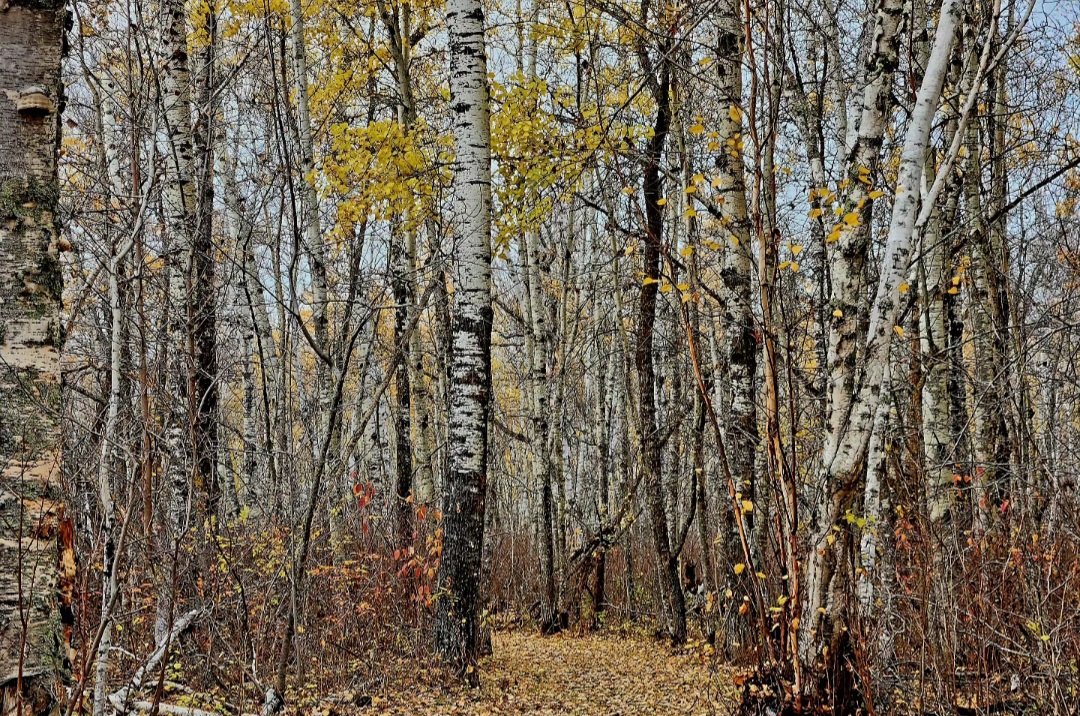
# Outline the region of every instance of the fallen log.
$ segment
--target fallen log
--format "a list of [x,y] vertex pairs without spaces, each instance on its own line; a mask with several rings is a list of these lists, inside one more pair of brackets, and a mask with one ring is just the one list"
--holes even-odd
[[[173,642],[188,629],[203,612],[201,609],[195,609],[183,615],[175,621],[168,635],[151,654],[126,685],[113,693],[107,699],[120,715],[126,713],[130,710],[131,697],[142,690],[144,682],[149,674],[155,670],[167,653]],[[188,716],[199,716],[194,713]]]

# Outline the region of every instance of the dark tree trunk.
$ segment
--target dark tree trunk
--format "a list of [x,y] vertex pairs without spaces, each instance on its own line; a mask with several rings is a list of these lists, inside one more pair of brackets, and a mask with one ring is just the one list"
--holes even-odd
[[197,79],[197,120],[193,130],[198,166],[198,193],[197,216],[192,249],[192,282],[188,309],[191,347],[194,360],[189,389],[189,410],[193,418],[194,448],[197,488],[208,515],[216,515],[221,492],[217,471],[218,453],[218,396],[216,347],[217,343],[215,273],[215,249],[213,241],[214,192],[214,165],[216,29],[216,15],[210,3],[204,28],[208,38],[206,46],[196,59],[201,65]]
[[684,597],[679,580],[677,558],[673,553],[669,538],[668,517],[664,503],[661,448],[655,398],[656,378],[653,351],[661,261],[663,220],[660,200],[663,196],[660,164],[670,123],[670,85],[668,65],[664,59],[654,93],[657,104],[657,113],[645,160],[643,186],[647,221],[644,252],[643,279],[639,299],[639,322],[637,331],[635,359],[639,388],[642,457],[647,506],[656,554],[659,561],[661,586],[669,635],[674,643],[683,643],[686,638],[686,623]]
[[403,230],[399,228],[391,238],[391,281],[395,304],[394,324],[395,352],[393,357],[394,365],[395,409],[394,413],[396,507],[395,511],[396,533],[399,547],[406,548],[412,543],[414,529],[412,496],[413,490],[413,475],[411,425],[411,399],[407,336],[410,308],[413,298],[409,273],[411,268]]

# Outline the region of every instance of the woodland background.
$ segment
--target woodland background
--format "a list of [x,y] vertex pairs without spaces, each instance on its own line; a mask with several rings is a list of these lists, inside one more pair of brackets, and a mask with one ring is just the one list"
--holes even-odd
[[[1079,303],[1078,5],[1014,0],[709,0],[693,2],[394,0],[107,0],[70,3],[15,1],[0,8],[0,86],[42,109],[5,107],[0,124],[15,127],[1,173],[6,344],[16,345],[12,310],[30,303],[58,313],[55,335],[33,343],[54,358],[62,336],[62,384],[27,397],[25,383],[4,382],[5,481],[26,506],[25,476],[56,453],[24,438],[31,429],[59,435],[62,466],[37,507],[71,528],[58,550],[79,562],[58,577],[71,641],[69,710],[189,714],[308,708],[334,692],[372,693],[441,657],[469,682],[494,630],[647,631],[710,664],[740,667],[732,710],[792,710],[1075,713],[1080,697]],[[5,649],[0,676],[9,687],[32,649],[16,628],[28,584],[48,593],[52,571],[29,568],[26,512],[4,497]],[[463,379],[470,291],[486,300],[474,337],[490,329],[488,362]],[[63,126],[56,168],[19,163],[30,131],[49,157],[56,122]],[[452,589],[446,551],[470,558],[471,589]],[[454,446],[477,447],[481,468],[466,475]],[[57,81],[63,35],[62,83],[26,91],[23,74]],[[482,8],[481,34],[460,31]],[[490,150],[490,182],[476,172]]]

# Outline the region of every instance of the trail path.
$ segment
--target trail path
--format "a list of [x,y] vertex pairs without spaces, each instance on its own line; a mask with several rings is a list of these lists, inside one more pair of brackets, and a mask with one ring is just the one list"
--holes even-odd
[[623,716],[709,715],[730,713],[732,701],[730,673],[710,668],[707,660],[696,654],[674,654],[666,645],[640,637],[601,635],[578,637],[563,635],[546,638],[522,632],[494,636],[494,656],[480,662],[481,686],[480,690],[445,690],[427,686],[404,694],[389,694],[377,697],[367,713],[472,716],[525,714],[544,715]]

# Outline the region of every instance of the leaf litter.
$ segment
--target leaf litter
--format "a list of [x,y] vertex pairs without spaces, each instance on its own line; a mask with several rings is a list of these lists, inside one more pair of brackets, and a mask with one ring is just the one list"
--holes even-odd
[[479,663],[480,688],[446,686],[437,679],[416,681],[410,686],[400,685],[373,696],[370,704],[358,712],[391,716],[489,716],[522,714],[583,716],[708,715],[731,713],[737,700],[730,667],[717,666],[712,656],[692,648],[676,651],[663,643],[638,635],[597,634],[580,636],[566,634],[544,637],[534,633],[510,632],[493,635],[493,654]]

